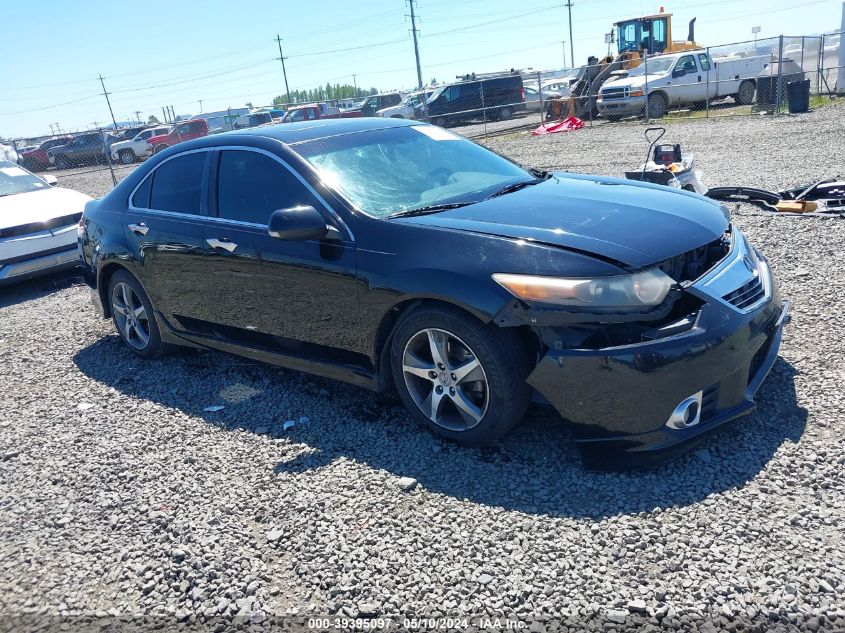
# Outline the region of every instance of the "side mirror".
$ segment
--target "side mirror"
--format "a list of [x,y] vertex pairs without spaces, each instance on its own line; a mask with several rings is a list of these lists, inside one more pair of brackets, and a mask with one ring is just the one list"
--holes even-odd
[[685,69],[683,68],[675,68],[672,74],[672,77],[682,77],[686,75],[687,74]]
[[329,233],[329,229],[324,218],[313,206],[306,205],[299,206],[276,210],[271,214],[268,225],[268,234],[272,237],[282,240],[310,240],[324,237]]
[[50,186],[56,186],[58,182],[56,177],[54,175],[50,174],[44,174],[43,176],[42,174],[42,179]]

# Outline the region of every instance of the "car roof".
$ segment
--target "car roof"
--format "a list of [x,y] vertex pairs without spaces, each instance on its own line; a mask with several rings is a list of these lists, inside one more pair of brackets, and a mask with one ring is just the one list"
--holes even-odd
[[396,119],[376,117],[358,117],[343,119],[324,119],[292,123],[282,123],[244,130],[239,130],[216,135],[212,138],[218,139],[231,135],[241,135],[258,136],[275,139],[287,144],[291,144],[339,135],[422,124],[418,122],[404,119]]

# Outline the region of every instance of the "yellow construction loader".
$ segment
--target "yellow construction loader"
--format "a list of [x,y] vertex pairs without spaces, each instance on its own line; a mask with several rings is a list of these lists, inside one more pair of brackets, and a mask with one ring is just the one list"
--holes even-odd
[[655,55],[702,48],[694,40],[694,26],[696,19],[690,20],[687,40],[672,40],[672,14],[665,13],[662,6],[658,14],[628,19],[614,23],[611,39],[617,44],[617,55],[600,60],[595,57],[588,58],[588,65],[581,68],[578,78],[572,85],[568,100],[550,100],[547,111],[547,118],[561,118],[565,116],[576,116],[583,119],[591,114],[596,114],[595,103],[598,92],[603,83],[608,80],[614,71],[625,70],[638,67],[644,55]]

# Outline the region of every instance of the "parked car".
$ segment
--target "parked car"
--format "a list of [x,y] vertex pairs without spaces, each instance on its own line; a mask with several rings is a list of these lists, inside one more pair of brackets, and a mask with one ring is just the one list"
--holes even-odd
[[11,161],[0,160],[0,285],[11,283],[56,270],[77,266],[79,259],[77,248],[77,227],[85,204],[92,198],[79,192],[54,186],[57,180],[51,175],[37,176]]
[[50,148],[69,143],[74,138],[71,136],[62,136],[46,140],[34,148],[22,152],[20,156],[20,164],[30,171],[42,171],[48,169],[50,165],[48,151]]
[[427,103],[428,120],[436,125],[442,127],[486,116],[489,120],[508,119],[516,112],[525,110],[525,96],[522,78],[517,74],[483,79],[469,79],[437,88],[430,97]]
[[[617,120],[625,116],[636,116],[643,113],[647,103],[650,118],[660,118],[672,107],[690,106],[730,95],[739,105],[748,105],[753,102],[756,89],[756,78],[768,60],[768,56],[741,57],[713,59],[707,51],[689,51],[651,57],[629,72],[627,77],[606,82],[599,91],[597,105],[599,114],[610,120]],[[648,77],[644,74],[648,67]]]
[[76,166],[87,166],[105,162],[107,160],[106,151],[107,134],[98,131],[78,135],[66,144],[52,147],[47,150],[49,163],[59,169],[66,169]]
[[152,148],[153,155],[172,146],[185,141],[203,137],[209,135],[209,126],[205,119],[191,119],[180,123],[168,133],[149,138],[147,142]]
[[360,110],[343,111],[335,107],[322,103],[314,103],[305,105],[290,107],[280,121],[283,123],[292,123],[310,120],[344,118],[358,118],[363,116]]
[[140,130],[133,138],[112,143],[110,147],[111,158],[113,162],[118,162],[122,164],[131,164],[137,160],[148,156],[152,154],[153,149],[149,142],[150,139],[164,135],[166,136],[172,130],[172,126],[166,125],[159,125]]
[[274,117],[271,110],[254,112],[240,116],[234,122],[234,129],[243,129],[271,123],[276,119],[281,119],[285,112],[282,112],[278,117]]
[[524,87],[525,105],[525,110],[532,112],[539,112],[548,99],[561,97],[560,93],[555,91],[543,89],[542,93],[535,88],[528,86]]
[[226,131],[230,131],[234,129],[234,121],[239,117],[250,112],[249,108],[242,107],[240,108],[227,108],[226,110],[206,112],[192,116],[189,120],[195,120],[204,119],[208,126],[209,134],[214,134]]
[[402,101],[403,94],[398,92],[387,93],[368,96],[362,101],[351,108],[343,111],[345,113],[360,113],[360,116],[368,117],[375,116],[378,110],[397,105]]
[[572,423],[578,447],[591,469],[645,464],[677,453],[730,421],[754,410],[753,396],[776,359],[788,307],[780,297],[765,258],[729,220],[728,211],[707,198],[666,187],[611,178],[527,170],[451,132],[421,123],[383,117],[270,126],[194,140],[156,155],[131,173],[102,199],[87,204],[78,239],[84,270],[100,315],[111,318],[128,348],[145,359],[159,356],[172,344],[218,349],[379,390],[394,386],[413,417],[441,436],[471,445],[490,444],[518,422],[534,396],[551,404]]
[[11,162],[17,162],[20,158],[18,153],[12,145],[7,145],[0,142],[0,160],[7,160]]
[[376,112],[377,116],[389,118],[393,118],[416,119],[422,116],[424,98],[427,100],[434,90],[426,90],[409,93],[396,105],[381,109]]

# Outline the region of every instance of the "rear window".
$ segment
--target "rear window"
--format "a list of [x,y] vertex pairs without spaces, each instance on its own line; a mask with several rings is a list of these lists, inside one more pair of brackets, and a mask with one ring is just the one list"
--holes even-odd
[[195,152],[176,157],[164,163],[157,168],[154,174],[150,199],[150,208],[158,210],[190,214],[199,214],[201,209],[201,198],[203,175],[207,152]]

